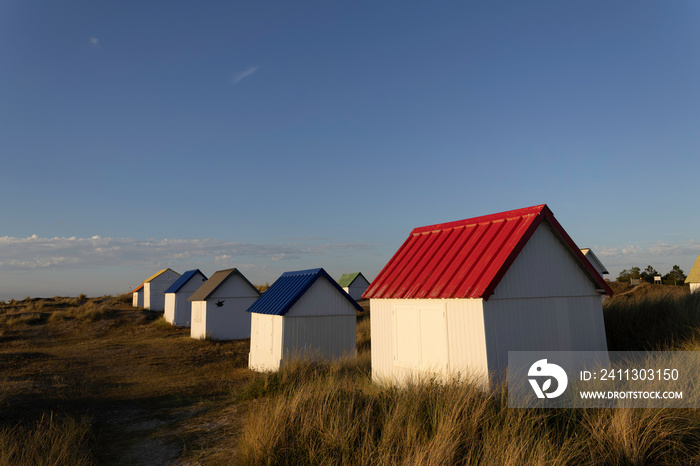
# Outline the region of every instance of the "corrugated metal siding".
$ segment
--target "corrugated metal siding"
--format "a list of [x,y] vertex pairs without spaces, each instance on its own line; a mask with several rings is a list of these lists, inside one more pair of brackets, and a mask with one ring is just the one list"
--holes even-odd
[[585,296],[591,295],[598,296],[595,285],[582,270],[571,255],[554,234],[547,222],[542,222],[538,227],[496,287],[490,299],[526,297]]
[[488,299],[537,226],[546,219],[579,262],[579,267],[586,269],[588,276],[612,296],[612,291],[558,223],[546,204],[452,223],[416,228],[362,296],[366,298],[422,299],[453,298],[481,298]]
[[356,315],[333,315],[309,317],[295,317],[288,314],[283,319],[283,358],[287,358],[293,355],[300,355],[323,359],[331,359],[356,354]]
[[490,371],[503,372],[507,366],[508,351],[537,351],[541,350],[562,351],[607,351],[602,311],[602,305],[599,296],[580,296],[574,297],[536,298],[526,299],[494,299],[484,303],[484,320],[486,332],[486,345]]
[[319,277],[294,304],[285,315],[297,317],[302,316],[346,315],[356,317],[356,310],[346,296],[338,292],[337,288],[324,277]]

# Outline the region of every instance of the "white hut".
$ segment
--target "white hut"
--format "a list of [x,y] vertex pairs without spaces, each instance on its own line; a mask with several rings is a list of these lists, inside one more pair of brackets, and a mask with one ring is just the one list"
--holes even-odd
[[165,292],[165,302],[164,317],[166,321],[176,326],[180,326],[189,327],[191,318],[191,303],[187,299],[208,279],[199,269],[195,269],[184,272]]
[[686,278],[685,283],[689,284],[691,293],[700,292],[700,257],[699,255],[696,261],[688,274]]
[[338,283],[344,291],[350,295],[353,299],[357,300],[361,299],[363,293],[365,292],[369,285],[369,281],[363,276],[361,272],[351,273],[343,274],[338,281]]
[[219,340],[245,339],[250,337],[250,315],[245,311],[257,300],[260,295],[256,287],[249,282],[241,272],[234,268],[216,272],[193,293],[188,299],[191,303],[191,338],[208,338]]
[[585,258],[591,263],[601,276],[605,274],[610,274],[605,267],[599,259],[593,252],[590,248],[582,248],[581,251]]
[[413,229],[408,238],[372,283],[363,296],[371,300],[372,378],[376,381],[403,382],[410,379],[435,376],[445,379],[455,375],[473,377],[484,384],[503,376],[508,360],[508,351],[568,350],[573,351],[606,351],[607,347],[600,294],[612,295],[610,288],[560,225],[546,205],[533,207],[465,220]]
[[295,355],[329,359],[347,355],[356,355],[356,312],[363,309],[322,268],[284,273],[248,310],[251,316],[251,339],[249,359],[249,367],[255,370],[277,370],[285,358]]
[[144,285],[143,283],[133,290],[132,291],[132,307],[143,307],[144,303]]
[[[579,249],[586,259],[591,263],[598,273],[602,276],[609,273],[603,264],[593,252],[590,248],[583,248]],[[601,301],[604,302],[606,298],[607,294],[601,294]]]
[[165,290],[180,277],[180,274],[169,268],[159,271],[144,281],[144,308],[156,311],[164,311],[164,299]]

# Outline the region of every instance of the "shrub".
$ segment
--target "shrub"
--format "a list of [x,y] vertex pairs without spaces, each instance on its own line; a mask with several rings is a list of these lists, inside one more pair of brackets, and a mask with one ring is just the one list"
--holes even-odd
[[80,320],[95,321],[107,318],[112,315],[112,310],[104,304],[93,302],[95,301],[88,301],[76,308],[71,309],[65,314]]
[[44,318],[41,313],[33,313],[14,314],[10,315],[5,315],[2,323],[7,326],[20,325],[24,324],[29,325],[34,325],[43,322]]

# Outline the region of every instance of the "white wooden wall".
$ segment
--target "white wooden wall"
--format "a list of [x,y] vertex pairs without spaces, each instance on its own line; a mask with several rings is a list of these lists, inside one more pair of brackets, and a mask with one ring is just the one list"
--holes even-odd
[[190,326],[191,330],[191,338],[202,339],[207,338],[207,324],[206,301],[191,301],[191,322]]
[[595,285],[557,238],[546,222],[542,222],[501,280],[489,300],[505,298],[517,298],[569,296],[598,296]]
[[690,283],[690,292],[692,293],[696,292],[700,292],[700,283]]
[[177,293],[165,293],[165,304],[164,317],[166,321],[176,326],[190,327],[191,317],[191,303],[188,299],[202,284],[205,280],[202,274],[196,274],[179,289]]
[[304,316],[352,315],[356,317],[356,308],[331,284],[324,277],[320,277],[304,294],[292,307],[285,316],[295,317]]
[[175,319],[175,313],[177,305],[176,294],[174,293],[165,293],[164,298],[164,317],[165,321],[170,323],[174,325]]
[[180,275],[170,269],[152,280],[144,284],[144,308],[157,311],[164,311],[164,292],[178,279]]
[[233,276],[228,278],[214,293],[210,295],[209,299],[234,298],[256,298],[260,295],[249,284],[238,275]]
[[541,298],[489,300],[484,307],[484,320],[486,331],[486,345],[490,370],[502,373],[507,366],[508,351],[607,351],[601,299],[597,296]]
[[[196,338],[202,338],[209,337],[216,340],[229,340],[251,338],[251,314],[245,311],[256,301],[259,296],[245,281],[238,276],[233,276],[227,280],[205,301],[192,301],[192,308],[191,337]],[[195,303],[200,303],[197,308],[202,315],[195,328]],[[223,307],[216,306],[217,301],[223,301]]]
[[143,287],[140,291],[132,293],[132,306],[135,307],[143,307],[144,303],[144,294]]
[[544,221],[535,232],[504,276],[488,301],[484,303],[484,320],[489,369],[493,372],[503,373],[507,367],[508,351],[556,350],[561,351],[607,351],[601,296],[596,290],[596,286]]
[[249,359],[249,367],[254,370],[261,371],[273,371],[278,369],[281,363],[282,353],[283,316],[270,315],[254,313],[250,313],[251,317],[251,337]]
[[487,366],[482,303],[481,299],[466,300],[448,299],[402,300],[370,299],[370,308],[372,344],[372,378],[378,382],[403,383],[424,378],[436,377],[440,380],[456,377],[472,379],[481,384],[487,383]]
[[251,314],[245,311],[256,301],[257,297],[245,298],[226,298],[222,307],[216,307],[217,298],[207,300],[206,314],[207,326],[206,333],[212,338],[218,340],[229,340],[250,338],[251,333]]
[[369,285],[369,283],[361,277],[357,277],[349,287],[345,287],[343,288],[353,299],[357,300],[361,299],[362,294],[365,292]]

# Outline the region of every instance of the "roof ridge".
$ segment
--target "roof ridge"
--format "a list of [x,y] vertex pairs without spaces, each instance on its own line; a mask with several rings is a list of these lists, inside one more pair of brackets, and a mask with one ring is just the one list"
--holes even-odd
[[437,230],[442,230],[475,224],[474,225],[482,223],[490,223],[494,221],[539,214],[547,211],[551,212],[545,203],[539,205],[497,213],[460,220],[414,228],[411,233],[412,235]]
[[562,246],[566,248],[589,278],[611,296],[613,292],[597,271],[585,257],[556,219],[546,203],[534,206],[451,222],[414,228],[397,251],[382,269],[364,294],[363,298],[408,298],[427,299],[450,298],[482,298],[487,300],[543,220],[547,220]]

